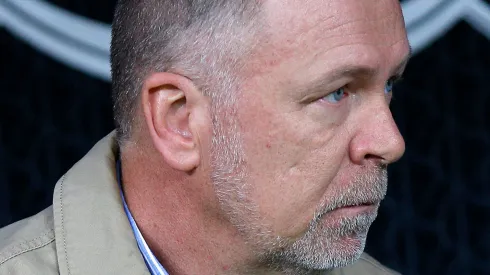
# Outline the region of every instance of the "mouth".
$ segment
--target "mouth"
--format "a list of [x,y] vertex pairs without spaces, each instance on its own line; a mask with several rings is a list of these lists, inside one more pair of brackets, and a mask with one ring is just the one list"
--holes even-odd
[[332,210],[333,211],[329,212],[335,216],[339,215],[342,216],[354,216],[362,214],[367,214],[372,213],[376,211],[378,207],[380,202],[378,201],[365,201],[367,202],[362,202],[340,206]]
[[347,208],[364,207],[375,206],[379,204],[379,202],[375,201],[366,201],[368,202],[364,202],[353,204],[348,205],[337,208],[338,209],[343,208]]

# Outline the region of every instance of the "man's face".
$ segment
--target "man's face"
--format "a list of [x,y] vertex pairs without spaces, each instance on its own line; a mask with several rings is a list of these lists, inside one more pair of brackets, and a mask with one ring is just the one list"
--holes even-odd
[[228,120],[217,127],[214,143],[215,149],[213,178],[223,207],[231,220],[266,261],[282,266],[307,269],[325,269],[348,264],[357,259],[363,250],[368,229],[376,216],[379,203],[386,193],[386,165],[398,159],[404,153],[404,142],[392,118],[389,108],[392,79],[402,72],[409,48],[400,7],[397,0],[322,0],[300,1],[268,0],[263,6],[267,32],[261,46],[252,56],[243,76],[247,79],[241,86],[234,123]]

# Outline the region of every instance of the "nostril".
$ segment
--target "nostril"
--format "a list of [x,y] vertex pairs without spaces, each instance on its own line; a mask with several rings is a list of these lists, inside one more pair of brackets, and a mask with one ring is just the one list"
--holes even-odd
[[366,154],[364,158],[370,160],[375,160],[382,161],[383,159],[382,157],[372,154]]

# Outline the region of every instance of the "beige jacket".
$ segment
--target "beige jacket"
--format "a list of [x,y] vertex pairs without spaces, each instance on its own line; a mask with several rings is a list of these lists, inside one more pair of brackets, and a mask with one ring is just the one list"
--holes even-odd
[[[36,215],[10,225],[0,230],[0,275],[49,275],[53,274],[72,275],[105,274],[129,275],[150,274],[146,266],[137,246],[134,236],[124,211],[117,182],[115,176],[115,155],[116,146],[113,132],[94,146],[92,150],[63,176],[55,187],[53,205]],[[361,275],[388,274],[397,274],[381,265],[365,253],[354,265],[333,271],[332,274],[357,274]]]

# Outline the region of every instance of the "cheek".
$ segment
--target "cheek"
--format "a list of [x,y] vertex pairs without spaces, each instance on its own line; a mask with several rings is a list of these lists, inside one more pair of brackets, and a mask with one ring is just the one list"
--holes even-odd
[[336,136],[330,139],[333,143],[324,140],[320,143],[316,143],[311,140],[304,144],[314,145],[304,152],[297,153],[303,157],[297,160],[295,164],[273,179],[275,183],[275,187],[280,186],[275,193],[280,197],[275,204],[270,207],[269,211],[275,216],[276,222],[276,230],[287,236],[293,237],[302,235],[313,218],[316,212],[323,202],[328,200],[329,189],[334,185],[341,169],[346,162],[347,154],[345,149],[341,150],[340,148],[346,146],[335,142],[337,138]]
[[327,188],[337,173],[341,163],[346,154],[345,145],[339,136],[340,128],[335,125],[320,125],[313,123],[305,123],[306,119],[299,112],[280,116],[265,112],[256,112],[247,118],[248,124],[242,123],[243,143],[247,161],[248,179],[252,187],[252,199],[258,204],[261,215],[272,227],[273,231],[280,235],[292,237],[302,234],[307,227],[324,196]]

